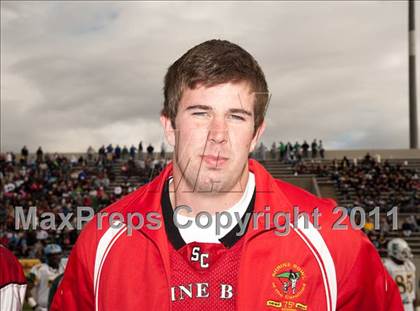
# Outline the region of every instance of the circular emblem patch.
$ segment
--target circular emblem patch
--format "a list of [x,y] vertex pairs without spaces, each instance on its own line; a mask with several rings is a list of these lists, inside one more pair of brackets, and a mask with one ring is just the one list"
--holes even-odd
[[304,270],[299,266],[295,264],[289,262],[285,262],[280,264],[275,267],[272,273],[273,279],[272,286],[275,292],[282,298],[291,300],[300,297],[304,291],[306,287],[306,275]]

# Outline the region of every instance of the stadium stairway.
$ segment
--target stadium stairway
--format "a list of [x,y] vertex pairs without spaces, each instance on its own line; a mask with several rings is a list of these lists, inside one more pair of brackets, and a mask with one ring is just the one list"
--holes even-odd
[[268,170],[273,177],[274,177],[293,184],[306,190],[318,196],[331,198],[337,201],[338,193],[335,187],[335,183],[327,177],[318,177],[313,174],[294,174],[294,170],[292,165],[287,163],[280,162],[277,160],[270,159],[263,162],[264,167]]

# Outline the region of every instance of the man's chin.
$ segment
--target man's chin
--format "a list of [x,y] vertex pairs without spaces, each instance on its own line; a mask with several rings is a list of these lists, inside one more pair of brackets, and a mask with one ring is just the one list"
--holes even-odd
[[195,188],[197,192],[217,193],[217,192],[222,192],[224,183],[222,178],[219,177],[221,176],[215,176],[210,172],[206,173],[206,174],[197,180],[197,183]]

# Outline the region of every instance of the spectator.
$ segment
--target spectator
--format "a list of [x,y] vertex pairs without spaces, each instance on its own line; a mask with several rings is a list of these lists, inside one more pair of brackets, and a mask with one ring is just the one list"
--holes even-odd
[[305,139],[303,145],[302,143],[303,158],[308,158],[308,155],[309,145]]
[[273,142],[270,150],[271,159],[276,159],[276,144],[277,143]]
[[371,232],[373,232],[375,228],[374,229],[374,224],[371,217],[367,217],[365,224],[363,230],[364,228],[365,233],[368,234]]
[[112,161],[114,157],[113,152],[114,152],[114,148],[113,148],[112,144],[109,144],[106,149],[107,159],[108,161]]
[[316,158],[317,156],[317,144],[316,139],[314,139],[311,145],[312,157],[312,158]]
[[346,156],[344,156],[341,162],[341,168],[344,169],[350,167],[350,162]]
[[325,150],[323,146],[322,140],[319,140],[319,146],[318,146],[321,159],[324,159],[325,157]]
[[296,141],[296,142],[294,146],[293,145],[294,155],[297,161],[300,161],[302,158],[302,152],[300,144]]
[[115,152],[114,150],[115,154],[115,158],[117,159],[120,159],[121,157],[121,149],[119,145],[117,144],[116,148],[115,146]]
[[12,152],[8,152],[7,154],[6,152],[6,163],[13,164],[13,156]]
[[417,218],[413,215],[411,215],[407,217],[407,221],[410,225],[413,232],[417,232],[418,230],[418,225],[416,219]]
[[128,159],[129,151],[126,145],[125,144],[122,150],[122,158],[123,160],[127,160]]
[[89,146],[87,150],[87,157],[89,161],[92,161],[93,159],[93,155],[95,151],[94,150],[92,147],[93,146]]
[[294,157],[293,147],[289,141],[286,146],[285,159],[286,162],[289,163],[293,163]]
[[280,142],[279,145],[279,160],[282,161],[284,160],[284,158],[286,151],[286,145],[282,142]]
[[154,156],[153,155],[154,151],[154,147],[149,143],[148,147],[147,148],[147,152],[149,160],[153,160]]
[[140,160],[143,160],[143,146],[142,141],[140,141],[138,149],[138,155]]
[[99,149],[98,151],[99,159],[102,161],[104,161],[106,158],[105,146],[103,144]]
[[389,224],[386,216],[382,216],[380,219],[380,231],[381,235],[385,236],[388,235],[391,229],[390,224]]
[[266,153],[267,149],[265,145],[261,142],[258,148],[258,157],[259,161],[264,162],[266,161]]
[[37,162],[43,162],[43,151],[40,145],[39,148],[37,150],[36,154],[37,158]]
[[23,162],[26,166],[28,160],[29,152],[25,144],[21,150],[21,157],[23,161]]
[[413,224],[409,221],[409,217],[408,216],[402,224],[402,232],[405,237],[407,237],[411,236],[411,235],[414,230]]
[[136,147],[133,145],[131,145],[130,150],[130,155],[131,159],[132,159],[134,160],[136,156]]

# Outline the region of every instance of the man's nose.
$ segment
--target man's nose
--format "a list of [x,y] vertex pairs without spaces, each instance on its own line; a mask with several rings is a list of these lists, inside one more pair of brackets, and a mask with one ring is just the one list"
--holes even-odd
[[214,118],[211,123],[209,128],[208,139],[210,142],[219,144],[226,143],[228,140],[228,129],[225,120],[223,119]]

